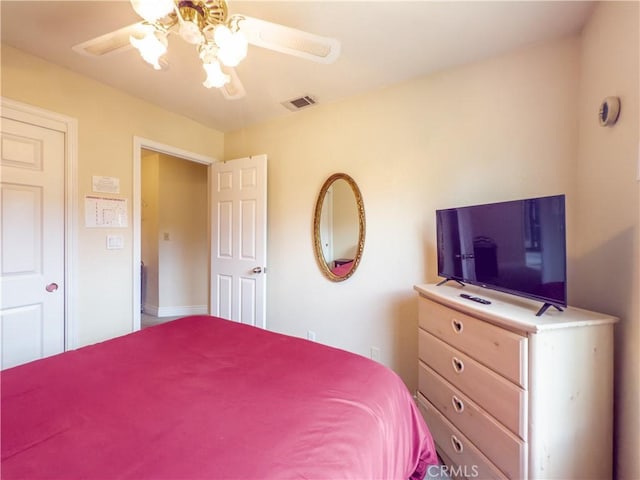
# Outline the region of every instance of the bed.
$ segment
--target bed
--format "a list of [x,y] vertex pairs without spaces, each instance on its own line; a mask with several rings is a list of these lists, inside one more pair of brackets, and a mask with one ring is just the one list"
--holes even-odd
[[351,270],[353,268],[354,262],[352,259],[351,261],[340,263],[336,261],[336,264],[331,270],[334,275],[341,277],[346,276]]
[[397,479],[422,478],[430,464],[437,464],[434,442],[406,387],[395,373],[382,365],[355,354],[304,340],[209,316],[191,316],[111,340],[1,371],[2,402],[1,423],[2,479],[41,479],[254,479],[297,478],[314,479]]

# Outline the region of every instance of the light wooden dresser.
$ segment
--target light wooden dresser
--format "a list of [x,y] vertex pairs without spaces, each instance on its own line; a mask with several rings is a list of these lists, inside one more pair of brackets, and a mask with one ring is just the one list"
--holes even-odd
[[[540,317],[534,316],[542,303],[477,287],[445,284],[414,286],[419,295],[419,384],[417,400],[442,458],[456,477],[527,479],[604,479],[612,477],[613,377],[613,328],[617,318],[571,307],[562,312],[550,309]],[[482,297],[492,303],[485,305],[462,298],[461,293]]]

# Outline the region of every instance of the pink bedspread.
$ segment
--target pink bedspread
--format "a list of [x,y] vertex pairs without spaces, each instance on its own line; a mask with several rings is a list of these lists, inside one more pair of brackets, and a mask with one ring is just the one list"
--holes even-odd
[[340,265],[335,267],[331,270],[334,275],[341,277],[345,276],[350,272],[353,267],[354,262],[352,261]]
[[303,340],[211,317],[195,315],[109,341],[2,371],[1,473],[3,479],[232,479],[314,478],[319,479],[394,479],[421,478],[429,464],[437,463],[433,441],[406,387],[393,371],[364,357]]

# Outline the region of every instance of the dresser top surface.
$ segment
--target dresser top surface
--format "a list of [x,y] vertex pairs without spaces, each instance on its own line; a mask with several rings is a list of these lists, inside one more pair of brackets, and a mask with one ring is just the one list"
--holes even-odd
[[[444,284],[439,286],[435,284],[414,285],[415,290],[422,296],[470,315],[482,318],[492,323],[506,326],[527,332],[535,332],[554,329],[571,328],[601,324],[615,323],[619,319],[615,317],[574,307],[568,307],[561,312],[552,307],[539,317],[535,316],[543,302],[528,299],[471,285]],[[461,293],[489,300],[490,304],[483,304],[461,297]]]

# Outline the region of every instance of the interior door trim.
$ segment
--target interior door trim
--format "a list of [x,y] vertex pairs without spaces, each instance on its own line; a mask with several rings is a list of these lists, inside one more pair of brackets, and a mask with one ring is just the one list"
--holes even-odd
[[64,241],[65,245],[64,274],[65,289],[64,310],[64,351],[75,349],[78,345],[77,336],[77,286],[76,282],[78,259],[77,261],[78,213],[79,209],[78,200],[77,171],[78,149],[78,120],[72,117],[0,96],[3,117],[62,132],[65,136],[65,151],[64,155],[65,175],[65,212]]

